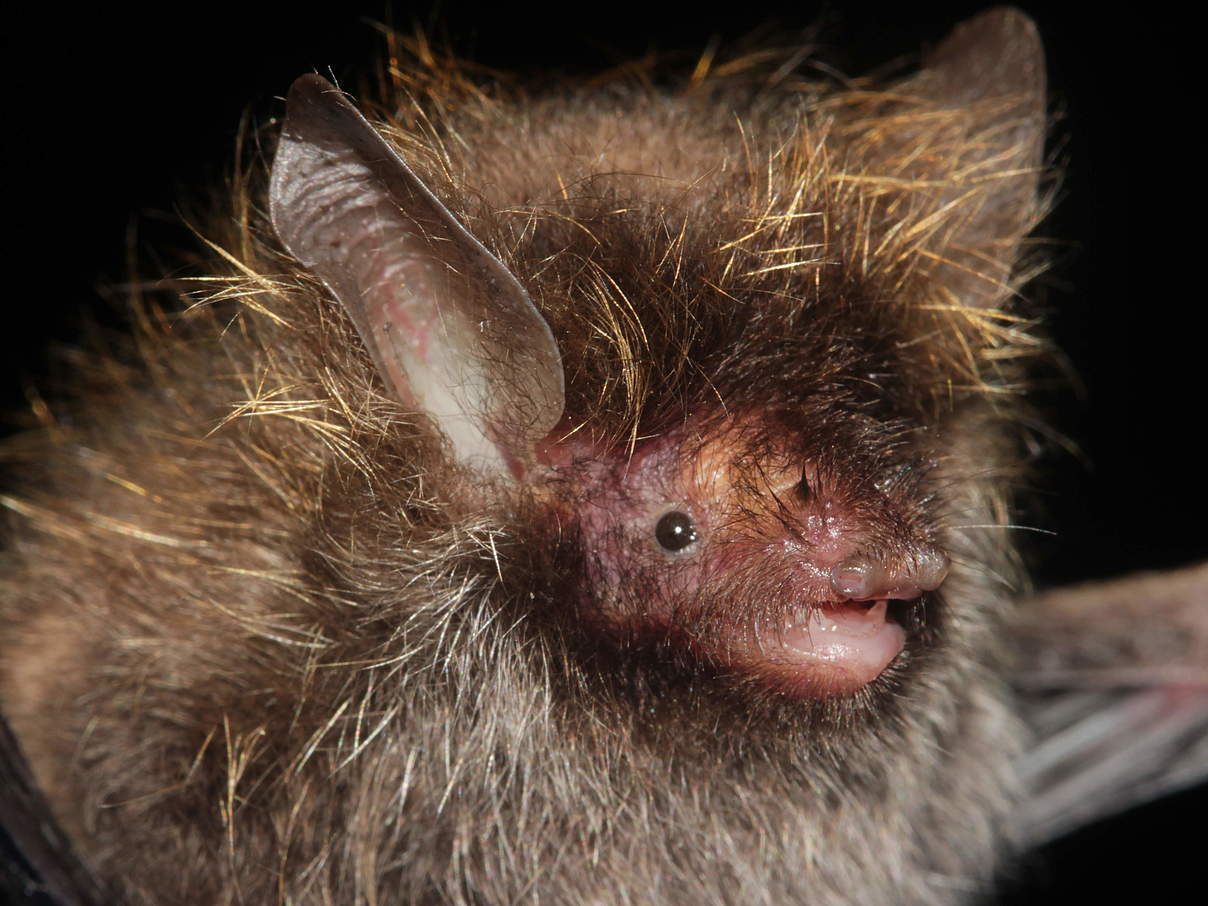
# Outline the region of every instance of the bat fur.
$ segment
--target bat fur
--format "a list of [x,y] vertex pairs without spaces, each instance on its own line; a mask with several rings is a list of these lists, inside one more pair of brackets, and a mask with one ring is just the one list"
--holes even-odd
[[[1006,687],[1005,620],[1023,582],[1008,532],[1026,362],[1044,349],[1015,296],[1034,268],[1024,240],[1043,213],[1044,62],[1033,24],[1014,10],[994,10],[958,28],[915,75],[889,83],[816,84],[751,56],[663,88],[617,79],[538,90],[483,80],[453,60],[421,52],[383,98],[356,100],[439,206],[365,163],[371,202],[339,215],[364,220],[388,197],[427,237],[417,259],[462,294],[507,299],[512,278],[532,302],[496,315],[525,340],[512,339],[473,303],[455,313],[484,329],[415,327],[424,344],[452,350],[461,378],[418,366],[363,323],[353,295],[372,297],[355,242],[343,251],[311,218],[286,212],[263,167],[241,180],[226,219],[206,232],[214,260],[183,306],[136,305],[136,333],[124,354],[78,357],[75,385],[35,431],[9,442],[8,547],[0,582],[0,704],[52,814],[111,903],[358,903],[964,903],[979,895],[1008,844],[1024,734]],[[825,503],[842,512],[868,561],[896,576],[941,549],[950,565],[941,587],[894,601],[906,646],[876,678],[841,696],[752,667],[786,622],[783,562],[753,555]],[[632,540],[657,505],[698,500],[717,474],[722,487],[703,544],[740,553],[697,579]],[[321,159],[298,114],[294,142],[304,163]],[[557,352],[558,407],[546,348],[534,323],[546,325]],[[506,269],[488,273],[460,227]],[[800,472],[793,502],[782,503],[781,478]],[[437,396],[474,428],[461,436]]]

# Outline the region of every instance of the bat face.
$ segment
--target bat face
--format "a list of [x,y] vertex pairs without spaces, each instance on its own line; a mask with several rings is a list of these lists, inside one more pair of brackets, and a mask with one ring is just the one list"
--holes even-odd
[[[602,455],[592,448],[552,469],[544,480],[558,491],[558,520],[575,536],[587,577],[573,618],[624,643],[666,648],[668,661],[705,665],[734,682],[764,686],[791,697],[822,699],[852,694],[875,681],[904,650],[907,627],[919,624],[922,594],[938,589],[948,571],[948,560],[935,543],[918,476],[926,470],[917,462],[860,464],[850,445],[829,438],[817,448],[845,451],[842,473],[812,466],[822,460],[783,446],[788,423],[763,426],[720,418],[715,423],[662,436],[633,450]],[[815,410],[810,415],[818,425],[828,421]],[[574,457],[574,445],[557,453]]]
[[387,98],[376,127],[337,89],[311,75],[292,87],[260,220],[230,238],[223,288],[191,323],[139,336],[150,380],[121,371],[80,404],[82,435],[45,438],[31,493],[13,505],[29,522],[5,587],[0,699],[57,817],[113,896],[135,902],[295,901],[512,903],[534,891],[546,902],[956,902],[951,877],[979,877],[997,843],[1015,734],[992,670],[1011,552],[994,525],[1004,504],[998,472],[1008,460],[1011,333],[1001,327],[1020,240],[1035,220],[1044,92],[1038,40],[1022,15],[998,10],[959,28],[916,77],[881,91],[784,91],[770,99],[721,77],[701,91],[580,91],[571,97],[484,95],[459,73],[441,73],[417,113]]

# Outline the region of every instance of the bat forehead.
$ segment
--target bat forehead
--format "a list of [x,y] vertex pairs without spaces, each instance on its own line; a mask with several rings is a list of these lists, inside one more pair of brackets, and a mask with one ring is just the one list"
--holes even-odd
[[[711,384],[741,397],[749,385],[761,385],[787,399],[836,373],[874,397],[896,382],[906,408],[936,410],[958,395],[987,392],[986,362],[1019,343],[1019,325],[1005,321],[962,286],[950,287],[954,273],[975,280],[977,292],[1006,291],[1000,274],[983,264],[1012,243],[961,232],[987,203],[979,192],[1003,179],[963,184],[962,170],[944,170],[946,156],[918,152],[933,130],[967,156],[991,142],[968,121],[904,90],[900,98],[849,108],[805,96],[752,108],[726,99],[710,107],[691,97],[659,94],[607,97],[569,107],[556,99],[537,100],[515,119],[454,113],[444,127],[451,137],[418,154],[416,165],[451,208],[512,269],[548,320],[564,356],[571,410],[604,418],[616,415],[622,435],[651,410],[666,410],[686,395],[708,396]],[[972,264],[955,254],[974,240],[991,244]],[[915,137],[900,148],[873,140],[903,130]],[[755,376],[740,364],[761,356],[774,363]]]
[[883,435],[869,429],[851,430],[841,422],[834,432],[815,430],[808,436],[779,412],[711,413],[689,416],[675,429],[644,437],[632,445],[594,442],[583,432],[546,446],[541,453],[546,482],[568,486],[572,497],[591,501],[590,511],[610,511],[606,521],[629,518],[649,521],[677,507],[698,515],[711,514],[713,524],[741,526],[814,500],[841,501],[845,507],[911,509],[922,492],[917,482],[897,495],[887,495],[883,489],[904,471],[925,471],[926,451],[897,438],[887,454]]

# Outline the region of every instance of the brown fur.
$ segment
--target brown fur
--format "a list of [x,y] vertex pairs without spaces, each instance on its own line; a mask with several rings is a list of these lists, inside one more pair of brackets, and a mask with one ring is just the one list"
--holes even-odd
[[[1028,111],[1009,96],[937,104],[925,74],[891,86],[839,90],[764,78],[753,63],[667,91],[613,82],[543,94],[478,86],[445,61],[414,73],[376,108],[386,131],[437,195],[518,277],[550,324],[563,356],[568,398],[561,435],[587,439],[613,471],[652,437],[699,431],[734,413],[767,412],[795,454],[822,465],[858,501],[874,477],[896,467],[911,474],[890,497],[942,539],[955,563],[916,646],[881,679],[849,700],[806,703],[747,688],[647,649],[608,645],[583,626],[572,603],[589,581],[575,531],[551,532],[551,508],[573,521],[583,484],[553,495],[481,489],[447,457],[427,419],[386,396],[355,331],[321,286],[276,246],[256,188],[235,200],[239,229],[220,240],[206,298],[183,311],[142,309],[134,356],[80,360],[80,387],[40,432],[9,447],[26,479],[5,501],[14,518],[0,593],[0,701],[57,816],[112,894],[127,904],[337,903],[947,903],[965,900],[993,868],[1017,737],[995,677],[995,627],[1016,572],[1004,525],[1018,359],[1037,348],[1024,323],[1002,309],[1019,277],[1017,242],[1037,218],[1033,137],[1001,140]],[[1001,193],[987,174],[1020,186]]]

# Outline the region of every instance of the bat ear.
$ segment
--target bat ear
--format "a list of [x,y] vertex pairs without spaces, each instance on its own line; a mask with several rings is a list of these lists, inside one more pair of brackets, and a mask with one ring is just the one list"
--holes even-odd
[[273,225],[285,248],[329,288],[354,323],[385,383],[401,403],[427,414],[446,436],[458,461],[487,473],[519,477],[534,448],[561,417],[564,404],[563,372],[559,352],[549,327],[513,274],[468,232],[339,90],[315,74],[296,79],[289,93],[286,118],[271,174],[270,209]]
[[1042,214],[1039,193],[1046,119],[1046,84],[1043,48],[1035,25],[1022,11],[1006,7],[991,9],[958,26],[928,57],[924,70],[910,83],[911,90],[927,103],[917,128],[928,132],[927,145],[945,150],[921,154],[904,156],[911,175],[944,187],[922,218],[930,235],[925,253],[941,266],[940,279],[964,304],[991,306],[1002,302],[1021,241]]

